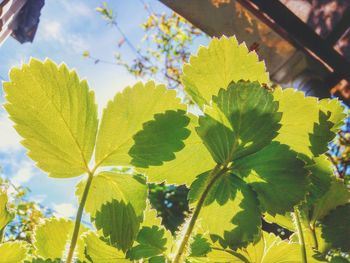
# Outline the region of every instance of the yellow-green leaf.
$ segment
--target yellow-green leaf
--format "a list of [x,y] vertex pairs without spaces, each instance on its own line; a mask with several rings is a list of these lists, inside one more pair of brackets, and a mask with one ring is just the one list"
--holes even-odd
[[[339,109],[342,109],[336,104],[330,103],[326,112],[326,100],[322,104],[314,97],[305,97],[304,93],[290,88],[283,90],[281,88],[277,88],[273,93],[275,99],[279,104],[279,112],[282,112],[281,127],[279,131],[279,134],[274,140],[287,145],[307,160],[324,153],[328,150],[328,143],[336,136],[334,131],[339,124],[341,117],[339,117]],[[329,111],[334,110],[334,112]]]
[[184,142],[185,147],[180,151],[175,154],[175,159],[171,161],[163,163],[163,166],[152,166],[147,169],[141,170],[148,176],[148,181],[161,183],[165,181],[168,184],[185,184],[190,185],[196,177],[197,175],[209,170],[215,166],[215,163],[210,154],[197,134],[195,128],[198,124],[198,118],[193,115],[189,115],[191,120],[187,128],[191,131],[190,135]]
[[143,123],[150,121],[154,118],[154,114],[163,113],[168,110],[175,110],[179,109],[186,110],[186,106],[180,103],[180,99],[176,97],[176,90],[167,90],[164,85],[156,85],[151,81],[144,84],[140,82],[132,87],[127,87],[122,92],[117,94],[112,101],[110,101],[104,111],[100,127],[97,138],[96,149],[96,163],[103,166],[122,165],[130,165],[131,158],[128,153],[133,144],[133,137],[142,127]]
[[[73,234],[74,222],[66,219],[48,218],[42,223],[36,227],[34,234],[34,243],[35,253],[40,256],[46,259],[59,259],[63,258],[66,253],[67,244],[69,244],[72,234]],[[85,260],[84,251],[84,244],[82,238],[80,237],[77,243],[77,247],[75,248],[76,254],[78,259]],[[82,226],[80,227],[79,237],[86,229]]]
[[93,232],[89,232],[84,238],[86,246],[86,252],[89,258],[91,258],[92,262],[97,263],[114,263],[118,262],[123,263],[132,262],[127,259],[125,259],[125,254],[120,250],[107,244],[98,237],[97,234]]
[[0,245],[0,263],[23,263],[26,258],[29,251],[27,243],[20,241],[17,241],[13,242],[8,242],[1,244]]
[[[144,180],[138,176],[133,176],[129,174],[123,174],[111,171],[109,172],[102,172],[95,176],[91,184],[85,207],[85,211],[89,213],[93,217],[95,217],[96,211],[100,209],[103,204],[111,201],[114,199],[120,201],[124,201],[124,203],[131,203],[137,216],[141,217],[146,206],[147,190],[147,186]],[[85,181],[81,181],[77,186],[76,193],[80,202],[85,186]]]
[[3,230],[9,222],[13,219],[14,215],[8,211],[7,207],[8,199],[6,192],[4,192],[0,190],[0,237]]
[[249,52],[245,44],[239,44],[235,37],[222,37],[220,38],[213,38],[208,47],[203,47],[199,48],[198,54],[190,57],[189,64],[185,64],[183,70],[184,74],[182,80],[185,90],[198,105],[202,106],[209,103],[214,95],[218,94],[220,88],[226,89],[232,81],[236,82],[240,80],[252,81],[257,81],[261,83],[269,83],[269,77],[266,71],[264,63],[259,61],[257,54],[253,52]]
[[14,122],[16,131],[23,137],[22,144],[29,150],[28,155],[37,163],[38,167],[47,172],[49,176],[62,178],[78,176],[87,171],[87,167],[93,152],[98,124],[94,93],[89,90],[86,80],[80,81],[75,71],[69,71],[65,64],[57,65],[50,60],[42,62],[31,58],[29,64],[25,64],[20,68],[13,68],[10,73],[10,81],[4,83],[4,88],[6,100],[5,108]]

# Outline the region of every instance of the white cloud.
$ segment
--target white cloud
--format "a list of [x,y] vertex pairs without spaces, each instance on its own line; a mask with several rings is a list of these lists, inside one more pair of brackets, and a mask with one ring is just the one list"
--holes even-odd
[[80,35],[73,33],[68,30],[66,30],[64,25],[62,25],[59,21],[45,20],[41,22],[41,26],[39,37],[44,40],[50,42],[53,40],[58,44],[62,46],[68,50],[72,50],[76,52],[81,53],[89,48],[88,44],[86,42]]
[[19,169],[15,172],[14,176],[11,176],[11,181],[15,186],[19,186],[24,184],[25,183],[26,183],[35,175],[36,169],[31,161],[22,161],[18,166]]
[[54,211],[54,215],[57,217],[62,217],[69,218],[74,217],[76,213],[76,209],[75,206],[69,203],[61,203],[57,204],[52,204],[54,205],[52,207]]
[[45,39],[52,40],[52,39],[56,40],[60,42],[64,42],[64,40],[62,32],[62,28],[61,24],[57,21],[47,21],[47,20],[42,23],[41,24],[42,35],[43,35]]
[[74,1],[73,5],[72,2],[68,0],[62,0],[60,1],[66,12],[67,12],[73,16],[76,17],[82,16],[85,17],[91,17],[93,14],[93,9],[81,1]]
[[1,112],[0,115],[0,151],[2,152],[6,152],[18,150],[22,148],[21,144],[20,143],[21,138],[14,129],[12,121],[7,117],[5,113]]

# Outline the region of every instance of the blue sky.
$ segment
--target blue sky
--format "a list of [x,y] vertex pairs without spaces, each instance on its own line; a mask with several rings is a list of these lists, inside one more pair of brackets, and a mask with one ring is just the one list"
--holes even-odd
[[[122,68],[115,66],[103,64],[96,65],[91,61],[84,59],[81,54],[85,50],[89,50],[94,56],[102,59],[111,60],[115,51],[119,51],[128,59],[132,59],[133,55],[126,45],[119,49],[117,44],[121,37],[115,29],[109,26],[105,22],[95,10],[96,7],[101,5],[103,1],[91,0],[47,0],[42,12],[41,21],[33,43],[21,44],[10,38],[0,47],[0,78],[7,80],[9,68],[28,62],[30,56],[42,59],[49,57],[58,63],[64,62],[71,68],[75,68],[81,77],[87,79],[90,86],[95,92],[100,112],[109,99],[126,86],[136,82],[135,78],[128,73]],[[44,205],[53,209],[61,216],[74,216],[77,205],[76,199],[74,195],[75,185],[81,178],[65,179],[60,180],[48,178],[46,174],[36,168],[33,161],[26,156],[26,149],[19,143],[20,139],[14,130],[3,108],[0,108],[0,165],[2,169],[2,176],[11,178],[14,183],[27,186],[31,189],[30,198],[40,202]],[[115,1],[106,1],[114,11],[120,26],[135,46],[143,45],[142,41],[143,31],[140,25],[147,17],[147,13],[140,0],[131,0]],[[155,12],[171,12],[156,0],[144,1],[150,4]],[[195,51],[199,44],[205,44],[205,40],[197,42],[192,46]],[[0,98],[2,104],[4,100],[2,90]]]

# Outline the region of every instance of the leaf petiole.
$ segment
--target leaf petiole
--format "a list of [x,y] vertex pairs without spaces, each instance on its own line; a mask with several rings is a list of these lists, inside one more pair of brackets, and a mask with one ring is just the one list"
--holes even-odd
[[66,261],[66,263],[71,263],[73,258],[74,252],[76,245],[79,233],[79,232],[82,216],[90,187],[94,176],[94,169],[91,173],[91,171],[88,172],[88,177],[84,190],[82,197],[77,213],[75,222],[74,229],[69,249]]
[[227,172],[227,167],[225,166],[223,167],[220,165],[218,163],[212,171],[210,177],[211,179],[206,187],[203,192],[196,206],[192,216],[189,222],[182,240],[181,241],[174,258],[173,263],[178,263],[182,262],[182,259],[186,250],[188,243],[195,225],[206,198],[209,192],[214,184],[220,176],[226,172]]

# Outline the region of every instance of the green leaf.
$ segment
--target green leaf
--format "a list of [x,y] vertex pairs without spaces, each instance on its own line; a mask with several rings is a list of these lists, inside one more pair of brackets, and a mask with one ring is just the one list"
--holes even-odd
[[[110,171],[108,172],[102,172],[95,176],[91,184],[85,207],[86,212],[90,213],[91,217],[95,217],[96,212],[100,209],[103,204],[110,202],[114,199],[126,203],[130,202],[134,209],[137,216],[141,217],[146,206],[147,193],[148,189],[144,179],[139,176],[133,176],[129,174],[123,174]],[[80,203],[86,181],[81,181],[77,186],[76,193]]]
[[162,254],[166,250],[166,246],[167,240],[165,237],[165,233],[164,229],[162,229],[156,226],[150,227],[143,227],[138,234],[136,241],[139,243],[130,249],[127,254],[130,259],[135,260],[144,259],[154,257]]
[[45,171],[52,177],[64,178],[78,176],[86,172],[93,152],[98,123],[94,94],[89,89],[86,80],[80,81],[75,71],[69,71],[66,65],[62,64],[58,66],[49,60],[41,62],[32,58],[29,63],[24,65],[20,69],[15,68],[10,71],[10,81],[3,84],[6,97],[5,108],[14,122],[16,131],[23,137],[22,144],[29,150],[28,155],[37,163],[38,167]]
[[230,162],[248,155],[260,150],[271,142],[273,138],[277,136],[277,132],[280,127],[279,121],[281,118],[281,114],[277,112],[278,104],[272,100],[274,96],[256,82],[252,83],[239,81],[238,83],[231,83],[226,90],[220,89],[218,96],[213,96],[213,102],[218,109],[213,108],[206,111],[206,115],[201,117],[199,121],[200,126],[196,129],[199,135],[217,163],[221,164]]
[[6,192],[4,192],[0,190],[0,240],[1,238],[1,234],[4,229],[9,222],[14,218],[14,215],[8,211],[7,207],[8,199]]
[[152,228],[155,226],[165,231],[164,236],[167,242],[165,248],[166,246],[166,254],[170,254],[172,251],[172,249],[175,244],[173,237],[170,231],[165,228],[162,224],[162,218],[157,216],[157,211],[156,209],[152,209],[150,204],[148,202],[144,215],[144,219],[141,225],[143,227],[147,227]]
[[[74,226],[74,222],[66,219],[48,218],[42,223],[37,226],[34,233],[34,246],[36,255],[43,257],[45,259],[58,259],[62,258],[65,254],[66,247],[71,238],[73,231]],[[83,242],[81,238],[79,238],[77,244],[76,250],[78,259],[84,260],[84,246]],[[80,227],[79,236],[80,237],[84,231],[86,231],[84,227]]]
[[0,245],[0,263],[23,263],[26,258],[29,251],[27,243],[20,241],[16,241],[12,242],[8,242],[1,244]]
[[231,250],[223,251],[213,250],[208,254],[209,262],[223,262],[228,263],[239,262],[243,262],[250,263],[248,262],[261,263],[279,263],[283,262],[294,263],[300,263],[300,249],[299,244],[290,242],[284,241],[279,238],[271,233],[264,232],[261,238],[258,242],[254,243],[250,243],[246,248],[235,251],[229,251]]
[[332,132],[337,133],[341,128],[344,124],[344,121],[347,116],[345,112],[345,108],[344,107],[338,99],[321,99],[320,102],[321,108],[327,115],[330,114],[329,121],[333,123]]
[[126,165],[130,164],[131,158],[128,153],[133,144],[133,136],[142,129],[143,123],[153,120],[154,114],[163,113],[168,110],[186,110],[186,106],[180,103],[180,99],[176,97],[176,90],[167,90],[164,85],[157,85],[153,82],[148,82],[144,84],[140,82],[132,87],[128,87],[114,97],[113,101],[110,101],[104,110],[100,127],[97,138],[96,151],[96,163],[103,166]]
[[220,88],[226,88],[232,81],[236,82],[240,80],[252,81],[257,81],[261,83],[269,83],[269,78],[264,63],[259,61],[255,52],[249,52],[245,44],[239,45],[235,37],[222,37],[219,39],[214,37],[208,47],[201,47],[198,52],[197,56],[191,56],[189,63],[184,65],[183,70],[184,74],[182,80],[185,90],[198,105],[202,106],[209,103],[213,95],[217,95]]
[[233,165],[234,172],[250,185],[257,194],[261,207],[262,211],[270,213],[271,215],[280,214],[284,214],[288,211],[292,211],[294,206],[304,199],[308,185],[308,172],[304,167],[304,162],[296,158],[297,154],[289,149],[288,146],[274,142],[258,152],[237,160]]
[[110,246],[103,241],[93,232],[89,232],[85,237],[84,239],[86,246],[86,252],[87,256],[91,259],[91,262],[96,263],[114,263],[118,262],[123,263],[131,262],[130,260],[126,259],[125,260],[125,255],[122,251],[117,249],[117,248]]
[[292,89],[285,89],[277,88],[273,93],[275,99],[279,104],[279,112],[282,112],[281,127],[279,134],[274,140],[287,145],[293,150],[305,157],[307,157],[307,160],[324,153],[328,150],[328,144],[335,136],[335,132],[340,124],[344,116],[338,111],[343,109],[337,104],[330,103],[327,105],[326,101],[319,103],[315,97],[306,97],[303,92]]
[[[208,231],[213,237],[219,238],[222,243],[231,247],[238,247],[247,245],[250,242],[254,241],[258,234],[261,223],[259,205],[255,194],[248,185],[244,183],[241,179],[229,173],[227,173],[216,180],[208,193],[207,197],[199,215],[199,223],[204,232]],[[189,196],[190,202],[195,205],[200,196],[213,178],[211,178],[211,174],[208,172],[199,176],[196,181],[192,184]]]
[[173,160],[175,157],[174,153],[182,150],[185,146],[183,142],[190,134],[190,131],[186,127],[189,123],[190,119],[186,116],[186,112],[181,110],[175,111],[169,110],[164,113],[155,114],[154,119],[143,124],[143,129],[133,136],[134,144],[130,149],[129,154],[132,158],[131,162],[134,166],[139,167],[146,168],[150,166],[160,166],[164,162]]
[[338,249],[338,248],[345,252],[350,252],[350,244],[349,240],[350,234],[350,202],[349,204],[342,206],[337,207],[337,208],[329,213],[325,218],[321,220],[322,234],[322,238],[324,238],[326,242],[331,244],[333,248]]
[[314,204],[310,214],[310,222],[313,223],[321,219],[327,215],[332,210],[339,206],[344,205],[350,202],[350,192],[347,188],[343,181],[335,178],[333,178],[331,185],[328,191],[320,198]]
[[123,200],[121,201],[113,200],[110,202],[108,202],[102,205],[99,211],[97,211],[95,221],[95,225],[98,230],[102,229],[104,237],[109,238],[111,244],[124,252],[131,247],[137,235],[140,225],[140,220],[138,219],[133,207],[130,203],[125,204]]
[[319,200],[323,196],[327,193],[331,186],[332,178],[334,173],[332,164],[325,155],[318,156],[313,159],[313,163],[306,166],[306,167],[310,172],[310,176],[311,184],[308,192],[309,192],[307,203],[307,206],[310,206]]
[[210,244],[207,239],[202,236],[201,234],[197,234],[197,235],[193,237],[192,243],[190,245],[190,250],[191,252],[189,256],[192,257],[204,257],[211,251],[211,247]]
[[49,259],[35,258],[29,261],[25,261],[25,263],[60,263],[62,262],[61,259],[57,259],[53,260]]
[[195,128],[198,124],[198,119],[195,115],[188,114],[191,120],[187,128],[191,131],[189,137],[184,141],[185,147],[179,152],[175,153],[175,159],[171,161],[163,163],[163,166],[152,166],[142,171],[148,176],[148,181],[161,183],[165,181],[168,184],[183,184],[190,185],[199,173],[200,174],[210,169],[216,165],[203,143],[201,139],[196,133]]

